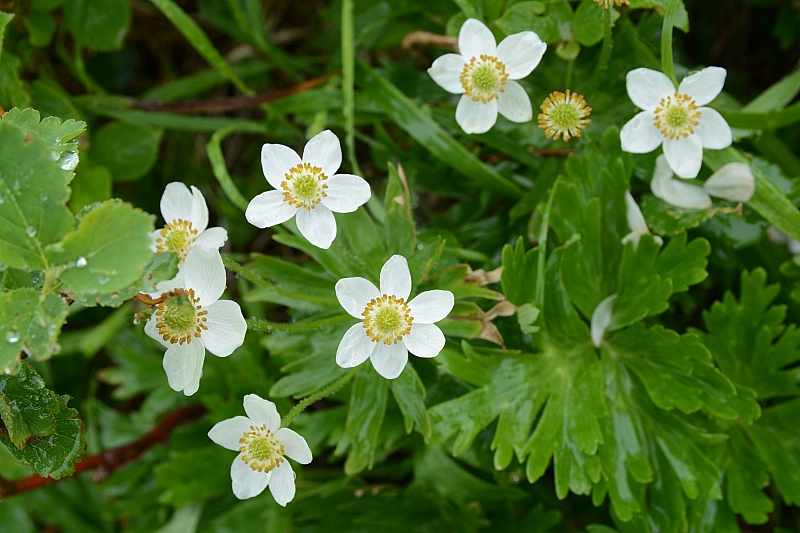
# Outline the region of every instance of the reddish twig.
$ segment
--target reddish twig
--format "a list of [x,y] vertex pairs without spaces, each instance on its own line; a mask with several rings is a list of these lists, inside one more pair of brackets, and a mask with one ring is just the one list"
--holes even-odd
[[[132,443],[109,450],[93,456],[87,457],[76,463],[73,476],[85,471],[94,470],[97,475],[93,478],[97,481],[104,479],[108,473],[135,459],[152,446],[166,440],[175,427],[198,417],[206,412],[206,408],[199,404],[193,404],[178,409],[164,416],[152,430]],[[14,481],[0,480],[0,498],[26,492],[57,483],[72,476],[57,479],[47,478],[35,474],[29,477]]]

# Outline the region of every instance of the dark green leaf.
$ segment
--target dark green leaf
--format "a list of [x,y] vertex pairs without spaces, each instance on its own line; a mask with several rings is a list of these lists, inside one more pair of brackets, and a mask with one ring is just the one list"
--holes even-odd
[[67,313],[67,303],[59,296],[54,294],[44,295],[39,291],[28,289],[17,289],[0,294],[0,369],[7,373],[16,373],[19,366],[19,356],[25,350],[34,358],[40,360],[48,358],[58,350],[56,342]]
[[64,0],[64,16],[68,29],[82,45],[100,50],[111,50],[120,48],[131,21],[131,7],[125,0]]
[[155,163],[162,134],[162,130],[154,130],[140,125],[117,122],[113,122],[102,127],[94,133],[90,155],[93,163],[97,165],[103,165],[109,169],[115,181],[132,181],[140,178],[149,172]]

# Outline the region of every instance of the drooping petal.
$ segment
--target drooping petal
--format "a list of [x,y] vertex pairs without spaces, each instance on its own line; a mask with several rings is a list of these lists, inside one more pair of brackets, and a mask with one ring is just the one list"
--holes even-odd
[[325,130],[310,139],[305,146],[303,153],[303,162],[309,163],[322,169],[322,171],[326,176],[331,177],[337,172],[341,165],[342,161],[342,152],[340,142],[337,136],[329,130]]
[[644,111],[635,116],[624,125],[620,133],[621,147],[623,151],[640,154],[648,153],[654,150],[663,142],[665,138],[654,124],[654,116],[652,112]]
[[219,357],[226,357],[243,343],[247,327],[245,319],[238,303],[228,300],[219,300],[206,308],[207,312],[205,325],[208,329],[202,332],[201,340],[206,348],[213,354]]
[[623,246],[632,241],[634,245],[634,249],[637,249],[642,235],[646,233],[636,231],[632,231],[624,236],[621,240]]
[[312,453],[305,439],[293,430],[286,428],[280,428],[275,434],[276,438],[284,448],[285,455],[301,464],[309,464],[312,460]]
[[392,295],[407,300],[411,291],[412,283],[410,272],[406,258],[401,255],[392,255],[383,266],[380,273],[380,290],[382,294]]
[[237,416],[222,421],[214,425],[208,433],[209,438],[217,444],[229,450],[238,451],[241,447],[240,439],[243,437],[244,433],[250,431],[251,422],[247,417],[241,416]]
[[274,433],[280,428],[281,419],[274,403],[255,394],[249,394],[244,397],[243,404],[248,418],[258,426],[266,424],[266,428]]
[[409,352],[418,357],[427,358],[431,358],[437,356],[445,346],[446,339],[439,327],[433,324],[418,323],[414,322],[412,326],[411,331],[408,335],[404,336],[402,340]]
[[276,144],[263,144],[261,152],[261,162],[264,175],[269,184],[276,189],[281,190],[281,184],[289,170],[302,162],[300,156],[293,150],[287,146]]
[[377,343],[372,341],[367,335],[362,323],[357,323],[350,327],[341,340],[337,349],[336,357],[336,361],[339,366],[343,368],[351,368],[359,365],[372,355]]
[[286,460],[276,468],[271,472],[272,476],[269,482],[268,486],[276,502],[280,505],[284,507],[295,497],[295,475],[290,464]]
[[678,92],[682,94],[687,94],[692,97],[698,106],[704,106],[716,98],[722,90],[726,77],[727,72],[725,68],[711,66],[687,76],[680,82]]
[[703,150],[701,142],[697,135],[691,134],[686,137],[673,139],[665,138],[663,146],[664,154],[670,166],[675,174],[683,178],[693,178],[697,176],[702,165]]
[[752,170],[748,164],[741,162],[732,162],[721,167],[704,183],[704,189],[713,196],[735,202],[746,202],[751,199],[755,191],[755,182]]
[[298,209],[285,201],[282,193],[277,190],[273,190],[259,194],[250,201],[246,210],[245,215],[248,222],[257,227],[262,228],[270,227],[285,222],[294,216]]
[[642,110],[652,112],[659,104],[663,98],[673,95],[676,91],[672,81],[665,75],[661,72],[645,68],[638,68],[628,72],[626,79],[626,83],[628,95],[634,104]]
[[408,351],[403,342],[401,341],[396,344],[390,344],[376,343],[376,347],[370,358],[374,368],[380,375],[387,379],[394,379],[401,374],[408,360]]
[[708,194],[702,187],[681,181],[677,179],[670,178],[669,182],[660,190],[660,194],[656,194],[654,189],[654,195],[671,205],[686,209],[709,209],[713,205]]
[[327,196],[322,198],[321,203],[326,206],[332,211],[342,213],[348,213],[356,211],[358,208],[369,200],[371,193],[370,185],[362,178],[354,175],[339,174],[333,176],[327,180],[328,187],[326,190]]
[[410,314],[414,319],[413,323],[414,327],[418,324],[431,324],[439,321],[443,319],[452,311],[454,304],[454,296],[451,291],[443,290],[426,291],[418,295],[409,302]]
[[530,121],[533,115],[530,99],[521,85],[514,81],[509,80],[505,86],[505,91],[499,95],[498,102],[498,112],[511,121],[518,123]]
[[464,94],[464,88],[460,78],[465,65],[464,59],[461,55],[451,53],[441,56],[436,59],[428,70],[429,74],[435,82],[448,92],[455,94]]
[[667,161],[664,155],[660,154],[656,159],[654,171],[651,183],[651,190],[655,196],[661,198],[663,191],[668,185],[669,181],[673,178],[674,174]]
[[208,208],[201,191],[196,186],[191,186],[191,191],[193,196],[192,200],[190,220],[194,228],[199,233],[203,232],[207,227],[208,223]]
[[470,58],[479,56],[483,54],[492,56],[496,56],[496,41],[492,33],[486,25],[474,18],[470,18],[465,21],[459,32],[458,42],[459,52],[467,62]]
[[465,133],[472,134],[477,134],[484,133],[490,130],[497,120],[498,108],[497,100],[492,100],[486,103],[474,100],[463,94],[457,106],[456,113],[456,121]]
[[163,363],[163,367],[167,375],[168,381],[171,388],[176,391],[182,391],[188,387],[194,378],[197,372],[197,365],[202,365],[202,359],[204,355],[204,348],[201,342],[195,342],[171,345],[167,350],[164,356]]
[[193,244],[195,246],[201,246],[212,249],[218,249],[223,246],[228,237],[226,229],[221,227],[213,227],[207,229],[200,234]]
[[144,328],[144,332],[151,338],[157,341],[166,348],[168,348],[172,346],[170,342],[164,340],[157,330],[156,325],[157,321],[155,316],[151,316],[147,321]]
[[701,115],[698,120],[699,124],[695,128],[696,134],[704,148],[713,149],[723,149],[729,147],[732,143],[732,133],[731,128],[719,112],[712,108],[704,107],[700,109]]
[[362,314],[369,302],[373,299],[379,298],[381,295],[380,291],[368,280],[358,277],[340,279],[336,284],[335,289],[337,298],[346,312],[355,318],[359,319],[363,319]]
[[508,36],[497,46],[496,53],[498,60],[503,63],[511,80],[521,79],[529,75],[539,64],[547,48],[536,33],[531,31],[524,31],[519,33]]
[[232,489],[234,494],[238,499],[242,500],[251,498],[261,494],[270,482],[273,472],[259,472],[252,469],[242,458],[244,454],[239,454],[233,462],[231,466]]
[[649,232],[649,229],[641,211],[636,202],[628,190],[625,194],[626,208],[626,216],[629,228],[633,232],[645,233]]
[[170,223],[175,220],[181,219],[182,220],[191,221],[193,200],[193,196],[188,187],[184,184],[180,182],[171,182],[166,186],[160,202],[160,209],[163,217],[166,223]]
[[330,209],[326,206],[322,204],[318,204],[314,209],[306,209],[302,208],[298,210],[296,220],[297,225],[300,232],[310,243],[322,249],[328,249],[331,245],[336,235],[336,221]]
[[226,277],[224,265],[218,250],[199,247],[192,247],[187,254],[183,270],[186,283],[186,289],[193,289],[200,305],[206,307],[217,301],[222,294],[226,286]]
[[[186,387],[182,390],[185,396],[191,396],[199,390],[199,383],[203,373],[203,369],[205,354],[205,350],[203,349],[199,351],[199,358],[197,363],[195,366],[195,371]],[[191,344],[198,344],[196,341]]]
[[591,338],[595,347],[600,347],[605,330],[610,326],[612,318],[613,303],[617,296],[615,293],[600,302],[593,311],[591,319]]

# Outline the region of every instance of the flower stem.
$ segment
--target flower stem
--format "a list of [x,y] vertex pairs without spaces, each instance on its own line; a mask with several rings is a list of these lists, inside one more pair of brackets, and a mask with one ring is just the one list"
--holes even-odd
[[235,125],[221,128],[214,133],[206,146],[207,154],[212,166],[213,172],[223,190],[231,203],[242,211],[246,211],[249,202],[241,193],[234,183],[228,171],[226,162],[222,152],[221,142],[229,135],[236,132],[258,134],[263,134],[267,132],[267,128],[259,124],[249,124]]
[[343,102],[342,111],[344,116],[346,136],[345,141],[349,160],[354,174],[362,175],[355,153],[354,102],[354,65],[355,65],[353,0],[342,0],[342,20],[341,24],[342,44],[342,80]]
[[351,369],[340,378],[326,387],[305,398],[293,408],[282,420],[281,427],[288,427],[294,418],[305,410],[310,405],[319,400],[335,393],[355,376],[358,371],[363,367],[358,366]]
[[329,326],[356,320],[347,315],[338,312],[338,314],[319,319],[311,320],[304,320],[288,323],[279,323],[253,318],[246,320],[248,329],[269,333],[298,333],[316,330]]
[[607,67],[611,56],[612,46],[612,8],[610,8],[604,10],[603,18],[604,32],[602,46],[599,58],[593,74],[588,85],[593,91],[595,89]]
[[661,53],[662,69],[664,73],[672,81],[676,88],[678,87],[677,79],[675,73],[673,55],[673,35],[674,19],[678,6],[679,0],[669,0],[664,16],[661,40]]

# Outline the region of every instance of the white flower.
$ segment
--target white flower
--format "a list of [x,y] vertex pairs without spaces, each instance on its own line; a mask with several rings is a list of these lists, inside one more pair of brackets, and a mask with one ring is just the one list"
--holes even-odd
[[732,145],[732,133],[728,124],[716,110],[704,106],[710,102],[722,91],[727,71],[719,67],[708,67],[683,79],[677,90],[667,76],[660,72],[644,68],[635,69],[627,74],[627,91],[633,103],[643,111],[638,114],[623,127],[620,134],[622,150],[633,153],[649,153],[663,143],[663,150],[669,165],[677,175],[683,178],[696,178],[702,164],[703,148],[722,149]]
[[746,163],[738,162],[729,163],[721,167],[704,183],[702,187],[684,182],[673,177],[673,173],[664,156],[660,155],[657,159],[653,178],[651,182],[651,189],[654,195],[669,204],[678,207],[688,209],[709,209],[712,205],[710,195],[736,202],[745,202],[751,199],[755,190],[755,181],[750,167]]
[[336,294],[341,305],[350,315],[363,321],[354,325],[346,332],[337,349],[336,360],[338,365],[345,368],[357,366],[370,358],[376,371],[388,380],[399,376],[407,363],[409,351],[417,357],[431,358],[437,356],[445,344],[444,334],[434,323],[444,319],[454,307],[454,295],[447,290],[435,290],[423,292],[406,304],[407,299],[411,291],[412,283],[407,261],[402,255],[394,255],[382,267],[380,275],[380,291],[368,280],[358,277],[340,279],[336,285]]
[[508,36],[498,46],[491,31],[481,22],[475,19],[468,19],[460,29],[458,43],[460,54],[447,54],[436,59],[428,70],[433,80],[450,93],[462,95],[456,110],[456,120],[466,133],[485,133],[495,124],[498,112],[513,122],[526,122],[533,118],[531,102],[521,85],[514,81],[528,76],[539,63],[547,47],[535,32],[527,31]]
[[207,228],[208,220],[208,209],[202,193],[196,187],[192,186],[190,191],[185,184],[178,182],[172,182],[166,186],[160,202],[161,213],[166,223],[164,227],[151,233],[151,251],[160,252],[172,251],[176,252],[182,264],[189,250],[196,245],[212,249],[219,249],[227,239],[227,231],[220,227]]
[[188,252],[183,268],[173,280],[159,283],[155,288],[159,293],[168,295],[163,302],[157,304],[152,315],[145,325],[145,332],[167,348],[163,361],[169,384],[175,391],[183,391],[188,397],[198,390],[206,349],[216,356],[226,357],[242,344],[247,327],[239,305],[235,301],[219,300],[225,288],[226,282],[225,270],[219,252],[201,247],[193,247]]
[[[626,215],[628,224],[631,232],[625,236],[621,241],[623,245],[630,241],[634,242],[634,248],[637,248],[642,235],[651,233],[642,214],[638,206],[628,190],[625,194],[626,208]],[[653,239],[659,244],[659,246],[663,244],[663,240],[658,235],[653,235]]]
[[732,162],[721,167],[709,177],[704,184],[704,188],[710,195],[734,202],[746,202],[751,199],[755,191],[755,180],[752,170],[748,164],[741,162]]
[[245,215],[248,221],[259,228],[270,227],[284,222],[297,215],[296,221],[299,231],[316,247],[328,249],[336,236],[336,223],[332,212],[348,213],[356,210],[369,199],[371,193],[368,183],[360,177],[346,174],[335,174],[342,162],[342,154],[339,139],[328,129],[309,140],[304,149],[302,158],[293,150],[287,146],[275,144],[264,144],[261,153],[262,168],[266,179],[275,189],[258,195],[249,202]]
[[239,453],[231,465],[232,488],[235,496],[240,499],[247,499],[258,495],[268,486],[275,500],[279,505],[284,506],[295,497],[295,476],[286,456],[302,464],[311,463],[312,456],[309,446],[304,438],[292,430],[280,427],[281,420],[274,403],[253,394],[244,397],[244,407],[247,417],[239,416],[219,422],[208,433],[209,438],[217,444]]

